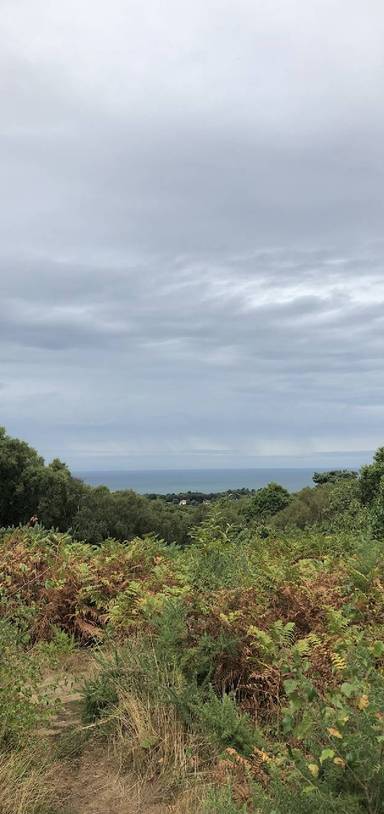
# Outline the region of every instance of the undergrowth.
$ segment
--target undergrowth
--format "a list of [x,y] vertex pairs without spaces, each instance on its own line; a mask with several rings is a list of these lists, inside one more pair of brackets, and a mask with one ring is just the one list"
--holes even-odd
[[[82,705],[85,739],[73,737],[75,744],[97,737],[107,746],[121,772],[133,772],[142,781],[159,781],[165,798],[185,812],[283,814],[382,814],[384,808],[384,556],[382,546],[363,531],[304,531],[263,533],[226,524],[218,509],[195,530],[193,543],[185,549],[167,545],[152,536],[125,544],[110,540],[98,547],[73,542],[69,536],[36,528],[5,530],[0,535],[0,735],[2,788],[13,786],[27,803],[12,809],[20,814],[45,814],[54,803],[51,764],[25,756],[25,747],[55,712],[55,695],[43,680],[46,670],[85,647],[93,649],[95,665],[92,675],[84,684]],[[0,799],[0,812],[8,814],[11,797]],[[38,781],[40,769],[49,781]],[[48,790],[42,799],[39,787]]]

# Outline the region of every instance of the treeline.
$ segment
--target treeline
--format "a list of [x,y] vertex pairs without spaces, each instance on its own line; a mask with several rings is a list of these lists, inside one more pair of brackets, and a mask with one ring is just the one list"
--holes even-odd
[[248,499],[240,500],[236,504],[222,503],[223,508],[232,522],[236,514],[244,516],[245,526],[250,525],[259,529],[264,534],[275,531],[288,531],[292,529],[316,529],[324,532],[353,531],[362,531],[369,534],[376,539],[384,539],[384,447],[378,449],[371,464],[362,467],[360,472],[349,470],[335,470],[313,474],[314,487],[306,487],[295,493],[290,493],[280,485],[272,483],[258,490]]
[[37,521],[46,528],[54,528],[60,531],[70,531],[75,538],[97,544],[110,537],[120,540],[127,540],[150,533],[155,533],[167,542],[188,543],[190,527],[197,521],[196,512],[182,511],[157,499],[151,500],[130,490],[111,492],[106,486],[92,487],[72,475],[66,464],[56,458],[46,466],[42,457],[25,442],[7,435],[4,428],[0,428],[0,526],[7,527]]
[[188,490],[183,492],[162,494],[150,493],[145,496],[152,500],[160,499],[166,503],[177,505],[184,501],[188,505],[196,506],[214,501],[226,499],[233,500],[238,500],[243,497],[249,497],[255,494],[256,489],[250,489],[244,488],[231,489],[220,492],[205,492]]
[[169,543],[188,544],[193,537],[195,528],[208,515],[212,501],[220,514],[223,527],[230,524],[243,529],[251,527],[264,537],[274,530],[304,529],[314,527],[327,531],[346,529],[368,528],[377,539],[384,537],[384,447],[377,450],[372,464],[363,467],[359,473],[352,470],[335,470],[313,474],[314,487],[307,487],[293,494],[278,484],[272,483],[258,490],[240,489],[219,493],[192,492],[166,495],[140,495],[131,490],[111,492],[106,486],[91,487],[72,475],[66,464],[56,458],[47,466],[41,456],[25,442],[8,436],[4,428],[0,428],[0,526],[8,527],[37,521],[44,527],[70,532],[75,539],[98,545],[108,537],[123,541],[152,533]]
[[[198,505],[221,500],[239,500],[242,498],[250,498],[263,492],[266,487],[257,490],[243,487],[241,488],[230,489],[220,492],[210,492],[194,491],[190,490],[182,492],[162,494],[152,493],[146,495],[150,500],[160,499],[167,503],[172,503],[178,506],[183,501],[188,505]],[[315,472],[312,479],[315,485],[321,485],[335,483],[341,480],[356,479],[359,473],[353,470],[335,470]],[[286,490],[284,494],[289,494]]]

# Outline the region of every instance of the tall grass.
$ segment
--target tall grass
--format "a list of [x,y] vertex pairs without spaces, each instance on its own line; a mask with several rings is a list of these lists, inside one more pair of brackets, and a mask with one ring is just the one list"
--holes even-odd
[[0,814],[55,814],[63,804],[63,790],[59,791],[58,777],[60,770],[59,766],[51,762],[48,755],[36,744],[33,746],[23,750],[0,755]]

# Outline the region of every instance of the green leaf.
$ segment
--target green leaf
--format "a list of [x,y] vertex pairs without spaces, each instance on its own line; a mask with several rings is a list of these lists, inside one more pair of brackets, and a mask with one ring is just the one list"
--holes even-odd
[[320,763],[323,764],[326,760],[335,758],[335,753],[333,749],[325,748],[327,749],[323,749],[320,755]]

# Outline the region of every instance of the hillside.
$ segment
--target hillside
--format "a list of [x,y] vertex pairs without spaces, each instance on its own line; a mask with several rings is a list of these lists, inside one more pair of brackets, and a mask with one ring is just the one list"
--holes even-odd
[[[259,814],[382,814],[384,806],[384,450],[379,448],[372,463],[358,472],[335,471],[313,475],[315,486],[292,495],[276,483],[237,498],[218,496],[211,503],[196,507],[167,506],[159,500],[84,486],[59,460],[47,466],[33,449],[0,432],[0,648],[0,814],[166,814],[230,814],[252,812]],[[115,528],[121,539],[112,539],[109,528]],[[79,538],[83,517],[84,540]]]
[[[381,543],[364,532],[269,531],[268,536],[228,524],[216,509],[206,520],[195,529],[193,542],[187,549],[168,545],[151,536],[133,540],[129,545],[110,540],[97,547],[74,542],[70,535],[25,527],[2,531],[0,543],[2,663],[0,723],[1,751],[0,811],[4,814],[81,814],[98,811],[99,783],[115,790],[109,811],[188,812],[322,812],[384,812],[384,674],[384,555]],[[62,675],[73,685],[80,669],[74,717],[58,732],[54,722],[63,718]]]

